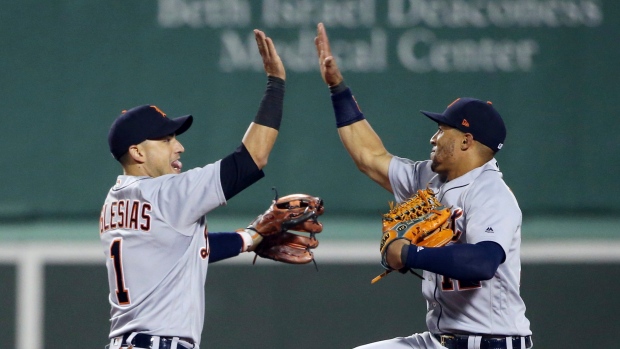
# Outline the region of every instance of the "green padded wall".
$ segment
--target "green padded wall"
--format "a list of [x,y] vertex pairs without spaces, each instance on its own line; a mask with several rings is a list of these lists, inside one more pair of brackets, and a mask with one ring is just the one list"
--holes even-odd
[[416,159],[427,159],[435,125],[417,112],[421,109],[441,112],[455,97],[470,96],[491,100],[503,115],[508,128],[508,139],[497,160],[525,212],[620,211],[615,175],[620,169],[620,156],[617,150],[618,121],[620,4],[614,0],[436,0],[233,0],[53,0],[4,0],[0,14],[0,71],[3,91],[0,103],[4,133],[0,140],[5,168],[0,189],[0,219],[21,219],[33,217],[97,217],[102,202],[120,169],[108,152],[106,138],[108,127],[121,110],[143,104],[155,104],[171,116],[194,114],[194,127],[180,138],[187,150],[182,159],[186,169],[215,161],[230,153],[238,144],[255,113],[266,81],[251,33],[253,28],[261,28],[273,37],[288,70],[285,114],[279,138],[266,169],[266,177],[220,211],[234,213],[256,210],[271,198],[271,186],[277,186],[281,193],[307,192],[324,197],[331,213],[384,211],[391,196],[357,171],[338,139],[328,91],[319,76],[313,42],[316,22],[325,21],[346,78],[367,117],[392,154]]
[[[267,267],[263,266],[215,265],[210,269],[206,287],[206,316],[201,348],[300,348],[325,348],[344,349],[379,340],[425,331],[425,302],[420,293],[420,280],[412,275],[393,275],[372,286],[369,281],[381,270],[379,264],[331,265],[321,264],[317,273],[311,265]],[[620,302],[615,295],[620,275],[618,264],[527,264],[523,266],[521,291],[527,307],[526,314],[531,322],[535,348],[613,348],[616,344],[614,337],[608,335],[620,326],[617,314]],[[107,293],[104,266],[48,266],[46,270],[45,349],[103,348],[109,331]],[[11,343],[11,326],[0,329],[0,337]],[[596,294],[584,301],[584,294],[591,294],[594,289]],[[586,279],[587,284],[575,281]],[[585,337],[578,333],[589,333]]]

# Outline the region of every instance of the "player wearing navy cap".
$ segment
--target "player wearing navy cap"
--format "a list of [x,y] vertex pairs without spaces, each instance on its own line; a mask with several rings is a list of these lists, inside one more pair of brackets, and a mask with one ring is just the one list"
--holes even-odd
[[109,286],[109,302],[111,307],[110,349],[128,348],[177,349],[199,348],[204,319],[205,300],[204,288],[209,264],[254,249],[261,240],[260,235],[243,232],[209,233],[205,214],[224,204],[234,196],[264,176],[263,170],[276,139],[281,121],[285,83],[285,70],[272,41],[262,31],[254,30],[255,37],[268,79],[266,91],[254,121],[250,125],[237,149],[220,160],[202,167],[182,172],[181,156],[185,149],[177,138],[191,127],[193,117],[189,115],[172,119],[154,105],[142,105],[123,112],[114,122],[109,130],[108,141],[112,156],[122,164],[123,172],[109,192],[102,208],[100,219],[100,236],[106,258]]
[[386,258],[389,270],[406,270],[413,268],[423,270],[422,292],[427,302],[426,320],[428,331],[369,344],[358,348],[371,349],[484,349],[523,349],[532,347],[531,333],[528,320],[525,316],[525,306],[519,292],[521,267],[520,261],[521,223],[521,211],[513,194],[505,184],[494,155],[503,147],[506,135],[506,128],[500,115],[490,102],[472,98],[460,98],[451,103],[443,113],[421,112],[438,124],[438,129],[430,140],[431,147],[430,160],[414,161],[391,155],[365,118],[344,81],[331,50],[324,26],[319,24],[315,41],[322,77],[330,89],[339,134],[343,144],[360,170],[384,188],[393,193],[397,202],[404,202],[419,190],[431,188],[443,205],[451,208],[451,228],[456,234],[452,242],[443,247],[424,248],[411,244],[407,239],[398,239],[388,245]]

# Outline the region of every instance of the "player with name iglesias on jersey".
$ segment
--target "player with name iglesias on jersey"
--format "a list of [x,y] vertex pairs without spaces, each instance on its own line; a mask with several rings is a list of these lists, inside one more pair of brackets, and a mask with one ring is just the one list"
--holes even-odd
[[171,119],[154,105],[142,105],[123,112],[112,124],[108,136],[111,154],[122,164],[123,172],[107,195],[100,217],[100,236],[106,258],[111,306],[109,349],[128,348],[178,349],[199,348],[204,319],[205,299],[204,289],[209,263],[236,256],[241,252],[254,250],[261,240],[260,235],[234,231],[217,233],[208,232],[206,214],[220,206],[226,205],[231,198],[264,176],[263,170],[277,137],[282,115],[285,81],[285,69],[272,41],[262,31],[254,30],[255,37],[268,79],[266,91],[254,120],[248,128],[239,147],[232,153],[213,163],[183,172],[180,158],[185,149],[177,138],[191,126],[193,117],[189,115]]
[[389,270],[423,269],[422,293],[427,301],[427,331],[408,336],[385,340],[358,347],[365,349],[478,349],[482,348],[505,349],[523,349],[532,347],[530,324],[525,315],[525,306],[519,291],[521,270],[520,255],[521,227],[522,215],[514,195],[505,184],[494,155],[502,148],[506,135],[506,129],[502,119],[491,103],[472,98],[460,98],[450,104],[443,113],[421,112],[439,125],[430,141],[431,147],[430,160],[414,161],[392,155],[387,150],[360,110],[350,90],[346,85],[332,53],[324,26],[320,23],[317,28],[316,46],[321,74],[330,91],[339,135],[344,146],[360,170],[385,189],[393,193],[397,202],[405,201],[421,189],[432,188],[441,203],[452,210],[452,227],[457,236],[447,246],[435,248],[419,248],[405,239],[397,239],[388,246],[386,258]]

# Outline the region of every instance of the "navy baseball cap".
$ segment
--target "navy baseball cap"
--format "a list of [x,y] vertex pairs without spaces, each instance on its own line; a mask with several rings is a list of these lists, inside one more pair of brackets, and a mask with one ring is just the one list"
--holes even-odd
[[506,127],[500,115],[492,105],[491,101],[484,101],[472,98],[458,98],[447,107],[442,114],[425,111],[420,112],[438,123],[442,123],[457,129],[463,132],[472,134],[474,139],[490,148],[495,152],[499,151],[503,146],[506,136]]
[[126,153],[131,145],[136,145],[146,140],[161,138],[173,134],[179,135],[188,130],[193,121],[192,115],[183,116],[173,119],[168,118],[159,108],[153,105],[143,105],[122,112],[113,123],[109,131],[108,138],[108,142],[110,150],[114,158],[118,160]]

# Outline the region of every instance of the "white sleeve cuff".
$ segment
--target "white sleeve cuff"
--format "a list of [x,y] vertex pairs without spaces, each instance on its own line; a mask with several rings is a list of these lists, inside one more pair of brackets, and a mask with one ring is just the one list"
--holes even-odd
[[246,252],[253,244],[253,242],[252,235],[251,235],[247,232],[243,231],[239,231],[241,232],[236,232],[242,237],[243,241],[242,252]]

